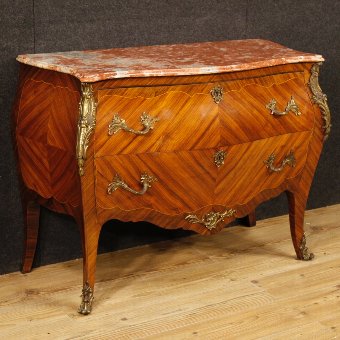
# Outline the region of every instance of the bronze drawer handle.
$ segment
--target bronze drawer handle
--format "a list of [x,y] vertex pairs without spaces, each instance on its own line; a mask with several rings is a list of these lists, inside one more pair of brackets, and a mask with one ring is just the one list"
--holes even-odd
[[222,101],[224,92],[223,88],[221,86],[217,85],[210,91],[211,95],[212,96],[215,103],[218,104]]
[[109,125],[108,130],[108,135],[112,135],[116,133],[121,129],[128,132],[138,135],[144,135],[154,128],[154,126],[155,122],[159,121],[159,118],[153,117],[144,112],[143,112],[140,118],[141,124],[143,125],[144,129],[139,131],[137,130],[132,129],[128,127],[124,119],[120,118],[120,117],[117,112],[113,118],[113,119]]
[[157,178],[153,176],[146,173],[142,173],[140,181],[143,186],[142,190],[141,191],[137,191],[133,189],[132,189],[122,180],[118,174],[115,175],[113,182],[112,182],[108,185],[107,192],[109,194],[111,194],[119,188],[121,188],[130,192],[137,195],[141,195],[145,194],[150,187],[152,182],[157,181]]
[[236,211],[237,210],[231,209],[227,209],[226,211],[222,213],[218,212],[210,212],[205,215],[201,218],[197,217],[197,215],[187,215],[185,218],[188,222],[193,224],[197,223],[201,224],[207,228],[209,230],[216,228],[217,224],[224,221],[225,218],[228,217],[235,215]]
[[299,110],[299,108],[294,99],[292,95],[291,98],[287,104],[287,105],[284,111],[282,112],[277,109],[276,104],[277,106],[277,101],[274,99],[271,100],[266,106],[266,108],[270,110],[272,115],[280,116],[285,115],[286,115],[291,111],[296,115],[298,116],[302,114],[301,113]]
[[274,153],[271,154],[268,159],[263,162],[265,163],[270,173],[271,172],[281,172],[284,168],[287,164],[288,165],[291,167],[295,167],[296,163],[296,160],[292,150],[283,160],[280,166],[276,167],[273,164],[275,160],[276,156]]

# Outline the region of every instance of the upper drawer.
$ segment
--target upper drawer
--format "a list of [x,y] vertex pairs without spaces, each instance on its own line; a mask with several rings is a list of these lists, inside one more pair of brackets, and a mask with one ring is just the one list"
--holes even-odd
[[290,133],[312,130],[314,125],[314,111],[304,83],[303,73],[294,73],[287,80],[287,75],[281,75],[269,76],[239,81],[227,82],[222,85],[224,91],[223,98],[219,104],[219,115],[221,127],[221,141],[222,145],[233,145],[285,134]]
[[[99,90],[98,95],[97,124],[95,132],[95,151],[97,156],[116,154],[124,154],[213,148],[247,142],[292,132],[312,130],[314,122],[314,113],[304,83],[302,74],[295,73],[216,83],[147,87],[119,88],[115,89]],[[223,92],[222,99],[214,98],[211,92],[214,88],[220,88]]]
[[[116,154],[143,153],[148,152],[201,149],[216,147],[220,144],[219,135],[218,106],[213,100],[209,92],[214,84],[200,84],[196,85],[150,87],[122,88],[98,91],[97,125],[95,132],[95,151],[97,156]],[[144,120],[144,126],[142,120],[146,115],[157,119],[152,123],[152,128],[148,129],[148,122]],[[125,120],[125,130],[122,126],[121,120]],[[111,128],[110,135],[108,130],[111,123]]]

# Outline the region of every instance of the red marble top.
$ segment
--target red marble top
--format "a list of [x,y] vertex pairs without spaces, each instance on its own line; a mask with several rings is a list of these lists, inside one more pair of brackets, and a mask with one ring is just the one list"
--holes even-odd
[[20,55],[16,58],[19,62],[46,69],[53,70],[73,75],[83,82],[93,82],[106,79],[134,77],[165,76],[203,74],[211,74],[252,69],[289,63],[308,62],[318,62],[324,60],[322,56],[293,50],[269,41],[257,39],[241,40],[184,44],[121,48],[101,50],[92,50]]

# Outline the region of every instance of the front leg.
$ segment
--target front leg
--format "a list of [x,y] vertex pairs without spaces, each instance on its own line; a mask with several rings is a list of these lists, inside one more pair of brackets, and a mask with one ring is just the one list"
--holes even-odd
[[292,192],[286,191],[287,196],[289,205],[289,215],[290,227],[291,235],[294,247],[297,257],[297,259],[306,261],[314,259],[314,254],[309,252],[308,248],[306,246],[306,237],[304,231],[304,216],[307,199],[307,197],[305,197],[301,194],[297,192]]
[[94,296],[95,275],[96,265],[96,261],[98,246],[99,237],[101,229],[101,225],[96,224],[84,223],[82,231],[83,253],[83,287],[81,295],[82,300],[78,312],[81,314],[86,315],[91,313]]

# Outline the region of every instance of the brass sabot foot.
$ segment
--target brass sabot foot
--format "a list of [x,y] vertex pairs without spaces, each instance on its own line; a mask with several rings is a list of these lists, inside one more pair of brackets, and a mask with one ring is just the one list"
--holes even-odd
[[81,295],[82,301],[78,310],[79,313],[85,315],[87,315],[91,313],[93,300],[94,300],[92,288],[89,286],[88,282],[86,282],[82,290],[82,294]]
[[300,250],[300,254],[299,259],[304,261],[308,261],[313,259],[314,258],[314,254],[309,252],[308,247],[306,247],[306,237],[304,232],[299,248]]

